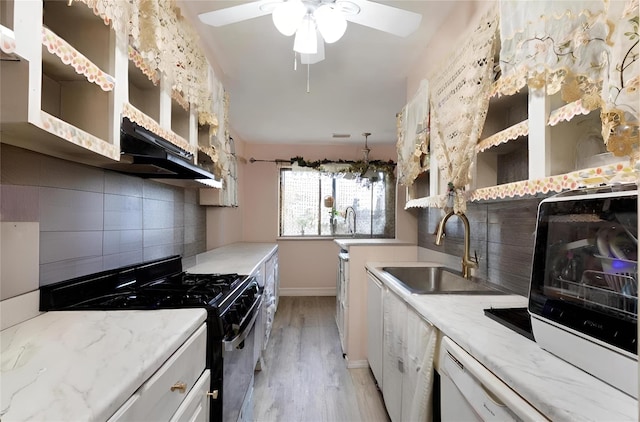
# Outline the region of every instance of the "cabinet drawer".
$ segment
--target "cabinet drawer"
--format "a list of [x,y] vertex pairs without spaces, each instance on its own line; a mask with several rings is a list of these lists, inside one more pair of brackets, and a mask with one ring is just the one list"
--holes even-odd
[[[157,370],[112,417],[109,421],[157,421],[168,420],[174,414],[204,370],[206,361],[206,325],[203,325]],[[174,388],[180,385],[184,383],[184,389]]]
[[207,422],[209,415],[209,407],[210,399],[207,395],[210,385],[210,370],[205,370],[188,394],[176,412],[171,419],[170,422]]

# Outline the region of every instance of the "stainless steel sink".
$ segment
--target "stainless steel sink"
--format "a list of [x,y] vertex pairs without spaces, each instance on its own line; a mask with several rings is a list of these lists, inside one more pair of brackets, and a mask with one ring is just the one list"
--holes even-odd
[[419,267],[383,267],[382,270],[386,272],[394,278],[409,291],[414,294],[443,294],[488,295],[496,295],[507,294],[486,283],[476,280],[463,278],[461,274],[440,266],[423,266]]

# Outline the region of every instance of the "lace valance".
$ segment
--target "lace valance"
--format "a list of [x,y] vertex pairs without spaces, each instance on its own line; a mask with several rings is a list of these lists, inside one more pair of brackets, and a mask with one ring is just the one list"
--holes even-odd
[[608,149],[617,156],[630,156],[633,163],[640,159],[639,135],[638,131],[639,117],[640,78],[639,15],[639,0],[628,0],[626,1],[612,1],[609,6],[608,21],[611,28],[611,37],[610,61],[603,86],[602,96],[603,102],[601,116],[602,124],[602,134]]
[[[598,84],[602,82],[606,63],[606,48],[608,32],[604,0],[541,0],[537,1],[519,0],[500,0],[500,38],[501,42],[500,65],[502,75],[498,83],[498,91],[503,94],[513,94],[527,84],[534,89],[546,86],[547,94],[553,94],[559,91],[565,82],[570,82],[584,94],[599,93]],[[572,102],[579,98],[570,98],[565,102]]]
[[494,43],[497,34],[498,17],[496,8],[492,8],[463,39],[468,40],[465,44],[453,52],[435,72],[435,76],[431,78],[431,96],[430,100],[432,153],[436,154],[437,161],[443,178],[447,181],[450,187],[449,199],[454,203],[441,203],[440,207],[451,207],[457,212],[463,212],[466,208],[464,189],[469,182],[469,170],[475,155],[477,142],[483,127],[488,107],[489,99],[487,94],[491,88],[493,71]]
[[427,159],[429,148],[429,85],[426,80],[422,80],[417,92],[412,99],[402,110],[398,117],[398,136],[397,145],[398,161],[397,170],[399,183],[405,186],[410,186],[423,169],[423,162],[429,163]]
[[562,1],[550,0],[531,1],[523,0],[500,0],[501,29],[500,65],[502,74],[495,90],[502,94],[513,94],[526,85],[533,89],[545,88],[548,95],[561,91],[563,100],[568,103],[581,100],[583,108],[587,110],[601,109],[602,133],[608,150],[619,156],[631,156],[633,161],[638,159],[638,89],[640,85],[640,68],[638,38],[638,0],[566,0]]

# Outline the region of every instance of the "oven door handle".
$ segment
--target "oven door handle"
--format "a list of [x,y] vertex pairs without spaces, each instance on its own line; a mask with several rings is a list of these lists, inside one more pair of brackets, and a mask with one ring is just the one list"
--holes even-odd
[[245,328],[237,336],[230,340],[226,340],[222,341],[225,351],[233,351],[244,341],[251,331],[260,312],[259,308],[262,304],[262,293],[259,297],[258,301],[255,302],[252,308],[252,316]]

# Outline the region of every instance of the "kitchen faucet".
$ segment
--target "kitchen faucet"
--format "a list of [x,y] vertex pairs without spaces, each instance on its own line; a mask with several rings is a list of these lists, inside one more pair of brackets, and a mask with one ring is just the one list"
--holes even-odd
[[356,214],[355,209],[351,206],[345,208],[345,222],[347,222],[347,230],[349,230],[350,226],[348,220],[350,211],[353,215],[353,229],[352,233],[354,238],[356,235]]
[[449,211],[441,220],[438,226],[435,244],[441,246],[442,238],[445,234],[444,229],[447,221],[451,216],[456,215],[462,220],[464,227],[464,253],[462,259],[462,273],[463,277],[468,279],[471,278],[470,268],[478,268],[478,260],[476,255],[474,258],[470,257],[470,228],[468,219],[464,213],[454,213],[453,211]]

